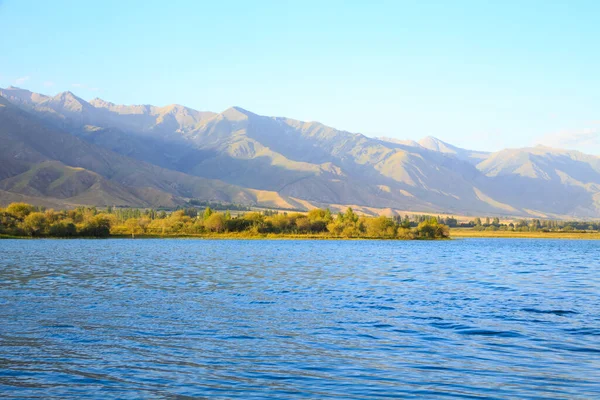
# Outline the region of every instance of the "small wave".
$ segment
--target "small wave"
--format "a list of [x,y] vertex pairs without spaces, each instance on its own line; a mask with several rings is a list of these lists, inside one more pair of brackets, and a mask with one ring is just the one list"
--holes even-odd
[[357,334],[356,337],[364,338],[368,339],[379,340],[379,338],[372,335],[366,334]]
[[552,348],[557,349],[564,350],[572,352],[590,353],[594,353],[596,354],[600,353],[600,349],[596,348],[588,347],[582,347],[562,344],[558,346],[552,346]]
[[498,331],[482,329],[467,329],[458,331],[459,334],[467,335],[480,336],[486,336],[507,337],[518,337],[523,336],[518,333],[511,331]]
[[577,312],[570,310],[563,310],[559,309],[551,310],[542,310],[534,308],[523,308],[522,311],[540,314],[551,314],[561,316],[576,314],[578,314]]
[[450,322],[434,322],[429,325],[440,329],[459,330],[468,330],[472,328],[468,326],[461,324]]
[[382,329],[389,328],[393,328],[393,326],[389,324],[377,324],[373,325],[373,327]]
[[594,336],[600,336],[600,329],[596,328],[577,328],[573,329],[565,329],[565,332],[575,335]]
[[376,305],[378,306],[368,306],[368,308],[382,310],[395,310],[395,308],[394,307],[386,306]]
[[254,336],[242,335],[233,335],[235,336],[230,336],[224,337],[224,339],[229,340],[258,340],[262,339],[262,338]]
[[50,324],[52,325],[47,325],[44,327],[51,328],[58,328],[56,329],[65,328],[75,328],[75,326],[74,325],[64,324]]

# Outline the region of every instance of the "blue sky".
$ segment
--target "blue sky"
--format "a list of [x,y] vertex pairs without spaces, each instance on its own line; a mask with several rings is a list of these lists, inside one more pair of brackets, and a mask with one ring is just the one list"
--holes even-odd
[[69,90],[88,100],[97,96],[114,103],[163,105],[177,103],[201,110],[221,111],[234,104],[260,114],[319,121],[334,127],[373,136],[419,139],[429,134],[459,146],[486,150],[542,144],[575,148],[600,155],[600,23],[600,1],[332,1],[60,1],[0,0],[0,87],[13,85],[48,94]]

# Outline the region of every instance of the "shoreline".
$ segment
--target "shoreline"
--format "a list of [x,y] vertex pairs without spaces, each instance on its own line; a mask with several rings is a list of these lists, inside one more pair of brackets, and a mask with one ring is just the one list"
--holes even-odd
[[406,238],[372,237],[365,236],[353,237],[313,234],[275,234],[271,233],[259,234],[249,234],[241,232],[217,233],[160,235],[162,234],[136,234],[133,238],[128,234],[115,234],[103,237],[79,236],[69,236],[65,237],[55,236],[17,236],[6,234],[0,234],[0,239],[19,239],[23,240],[34,239],[57,239],[61,240],[78,239],[199,239],[222,240],[344,240],[405,241],[411,241],[415,240],[424,241],[452,240],[469,238],[486,239],[547,239],[570,240],[600,240],[600,232],[545,232],[493,231],[480,231],[469,228],[451,228],[449,238]]
[[509,239],[549,239],[572,240],[600,240],[600,232],[530,232],[508,231],[479,231],[469,228],[450,228],[450,236],[452,239],[469,238],[478,238],[483,239],[487,238],[494,239],[500,239],[504,238]]
[[267,234],[263,235],[233,235],[227,234],[205,235],[147,235],[140,234],[132,238],[131,235],[112,235],[105,237],[89,237],[81,236],[63,237],[41,236],[34,237],[28,236],[20,236],[0,235],[0,240],[5,239],[33,240],[46,239],[66,240],[81,239],[97,239],[101,240],[110,239],[178,239],[197,239],[220,240],[327,240],[350,241],[362,240],[379,241],[438,241],[451,240],[451,238],[441,238],[433,239],[417,238],[413,239],[391,238],[367,237],[351,237],[331,236],[309,235],[271,235]]
[[451,231],[449,238],[427,239],[420,238],[416,239],[387,238],[367,237],[347,237],[304,235],[254,235],[250,236],[238,235],[167,235],[163,236],[159,235],[137,235],[133,238],[129,235],[113,235],[106,237],[91,237],[81,236],[63,237],[41,236],[34,237],[26,236],[22,236],[0,235],[0,240],[93,240],[121,239],[126,240],[144,239],[163,240],[185,239],[196,240],[310,240],[337,241],[397,241],[401,242],[422,241],[448,241],[466,239],[537,239],[560,240],[600,240],[600,232],[588,233],[550,232],[539,233],[535,232],[483,232],[477,231],[459,232],[455,229]]

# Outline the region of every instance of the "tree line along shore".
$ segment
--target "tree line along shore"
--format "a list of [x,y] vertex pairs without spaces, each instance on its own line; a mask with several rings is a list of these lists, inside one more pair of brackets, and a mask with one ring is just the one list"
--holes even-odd
[[424,239],[445,239],[449,237],[449,227],[434,217],[424,217],[414,220],[381,216],[377,217],[358,216],[351,208],[334,215],[329,209],[314,209],[304,213],[295,212],[291,213],[266,210],[262,212],[244,212],[234,216],[229,212],[217,212],[208,207],[203,210],[191,208],[169,212],[150,209],[123,209],[110,207],[100,210],[95,207],[80,207],[70,210],[57,210],[41,208],[25,203],[12,203],[4,209],[0,208],[0,235],[7,237],[53,237],[60,238],[93,237],[101,238],[112,237],[183,237],[187,236],[210,237],[273,237],[340,238],[401,239],[405,240]]
[[588,220],[558,220],[533,218],[531,219],[518,219],[511,221],[501,222],[499,218],[492,218],[488,217],[483,220],[478,217],[466,223],[457,223],[455,219],[449,218],[446,223],[450,228],[470,228],[474,231],[483,232],[540,232],[544,233],[555,232],[589,233],[600,232],[600,221]]

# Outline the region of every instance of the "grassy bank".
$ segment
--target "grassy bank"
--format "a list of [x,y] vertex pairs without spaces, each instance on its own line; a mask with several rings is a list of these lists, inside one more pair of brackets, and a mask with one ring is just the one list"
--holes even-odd
[[[146,234],[136,235],[134,239],[178,239],[182,238],[199,239],[215,239],[234,240],[238,239],[251,240],[271,239],[290,240],[295,240],[299,239],[308,240],[345,240],[382,239],[380,238],[372,238],[364,237],[350,238],[338,236],[334,236],[325,234],[281,234],[267,233],[237,232],[225,232],[221,233],[182,234],[169,234],[165,235],[155,234]],[[132,235],[111,235],[110,238],[132,239]]]
[[15,239],[28,238],[30,237],[18,236],[6,234],[0,234],[0,239]]
[[[420,238],[372,237],[366,236],[352,237],[336,236],[325,234],[275,234],[271,233],[265,234],[259,234],[240,232],[231,232],[227,233],[184,234],[168,234],[164,235],[154,234],[139,234],[134,236],[133,239],[207,239],[230,240],[387,240],[401,241],[410,240],[450,240],[450,238],[434,238],[436,239]],[[127,234],[113,234],[103,237],[90,237],[80,236],[62,237],[40,236],[36,237],[26,236],[0,235],[0,239],[26,239],[30,240],[41,239],[55,239],[59,240],[78,239],[132,239],[132,236]]]
[[547,232],[539,231],[531,232],[509,231],[483,231],[470,228],[453,228],[449,230],[451,238],[532,238],[549,239],[596,240],[600,240],[600,232]]
[[[363,236],[355,237],[334,236],[327,234],[274,234],[272,233],[258,234],[247,232],[229,232],[225,233],[183,234],[168,234],[164,235],[156,234],[141,234],[135,235],[135,239],[180,239],[184,238],[191,239],[254,240],[374,240],[410,240],[412,239],[389,238]],[[471,238],[507,238],[540,239],[585,240],[600,240],[600,232],[524,232],[502,231],[480,231],[468,228],[454,228],[450,230],[450,239]],[[32,236],[20,236],[0,234],[0,239],[32,239]],[[122,239],[130,239],[133,237],[128,234],[113,234],[103,238]],[[36,237],[39,238],[62,239],[97,239],[97,237],[83,237]],[[428,240],[426,239],[416,239],[419,240]]]

